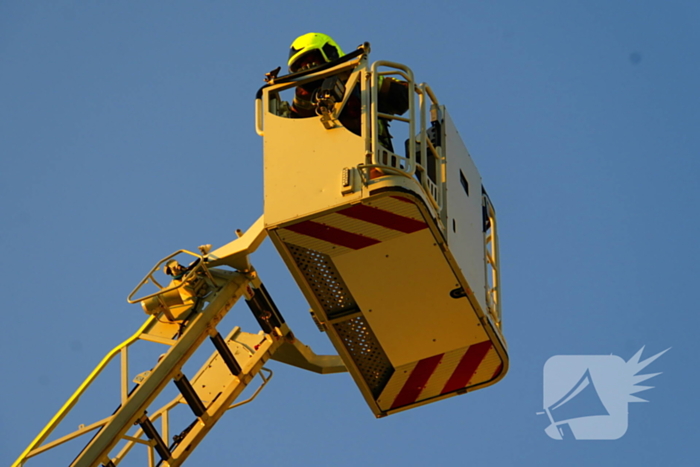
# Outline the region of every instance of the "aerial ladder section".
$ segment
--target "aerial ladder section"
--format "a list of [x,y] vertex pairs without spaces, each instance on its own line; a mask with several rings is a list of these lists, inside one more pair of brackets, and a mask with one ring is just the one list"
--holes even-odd
[[[74,439],[93,434],[90,440],[69,466],[76,467],[117,467],[131,452],[135,445],[147,446],[145,466],[180,466],[225,412],[255,398],[273,375],[264,365],[271,358],[318,373],[332,373],[346,371],[339,356],[318,356],[295,338],[247,258],[266,236],[260,220],[250,230],[233,242],[207,256],[181,250],[161,260],[149,273],[129,297],[130,302],[139,303],[150,316],[135,334],[109,352],[96,368],[11,467],[19,467],[41,454]],[[121,361],[121,404],[114,413],[50,442],[46,441],[108,364],[118,356]],[[131,345],[139,341],[148,341],[167,346],[167,350],[152,369],[137,376],[138,385],[130,389],[128,352]],[[237,325],[223,338],[217,327],[226,314],[240,298],[244,298],[261,328],[258,334],[243,332]],[[161,286],[154,274],[164,265],[183,254],[194,256],[195,260],[182,277],[167,286]],[[183,372],[183,366],[207,338],[216,349],[191,380]],[[194,415],[194,421],[179,433],[172,433],[169,417],[171,410],[185,403]],[[177,387],[179,395],[160,408],[151,407],[158,395],[171,383]],[[261,384],[247,401],[234,403],[256,376],[260,376]],[[134,296],[149,282],[157,287],[157,292],[141,297]]]

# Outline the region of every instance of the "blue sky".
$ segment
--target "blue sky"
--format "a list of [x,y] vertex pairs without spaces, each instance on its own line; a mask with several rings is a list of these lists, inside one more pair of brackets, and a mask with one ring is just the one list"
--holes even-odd
[[[11,463],[106,353],[136,330],[145,317],[139,307],[126,304],[125,297],[155,262],[177,249],[226,244],[262,214],[262,144],[254,129],[254,96],[266,72],[286,62],[287,48],[295,37],[311,30],[329,33],[348,51],[365,41],[372,42],[372,58],[402,62],[431,87],[449,110],[480,171],[498,212],[502,256],[504,328],[511,358],[510,374],[496,386],[376,421],[348,375],[320,376],[272,363],[275,377],[255,403],[227,414],[192,456],[189,465],[247,465],[274,460],[292,465],[611,465],[696,465],[698,456],[697,395],[699,359],[697,301],[700,149],[700,3],[689,1],[589,1],[516,2],[262,2],[243,6],[233,2],[82,2],[72,1],[0,2],[0,249],[5,263],[0,273],[4,320],[0,330],[0,401],[0,466]],[[629,405],[629,429],[616,441],[553,441],[543,432],[547,424],[542,412],[544,363],[554,355],[616,355],[628,360],[644,345],[644,357],[672,348],[644,372],[662,372],[640,396],[650,402]],[[296,334],[320,353],[333,350],[308,317],[308,306],[268,240],[251,259]],[[104,417],[87,400],[70,428]],[[231,313],[232,325],[253,326],[247,308],[241,303]],[[27,465],[56,465],[48,457]]]

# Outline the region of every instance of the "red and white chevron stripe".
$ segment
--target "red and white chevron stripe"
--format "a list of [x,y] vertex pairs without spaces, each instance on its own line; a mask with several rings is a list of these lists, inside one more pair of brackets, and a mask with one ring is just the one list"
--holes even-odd
[[415,204],[403,197],[384,197],[374,202],[373,205],[357,204],[311,220],[307,220],[282,228],[279,235],[285,242],[312,249],[331,256],[335,256],[378,244],[404,234],[408,234],[428,228]]
[[378,400],[378,404],[382,410],[391,410],[410,405],[424,400],[458,391],[479,384],[487,382],[498,376],[502,368],[502,362],[491,342],[487,340],[470,346],[450,352],[436,355],[395,369],[394,374]]

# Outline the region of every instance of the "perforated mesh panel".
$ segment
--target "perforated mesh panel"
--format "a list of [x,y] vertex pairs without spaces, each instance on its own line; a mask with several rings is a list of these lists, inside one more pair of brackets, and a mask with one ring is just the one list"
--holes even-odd
[[292,254],[297,265],[306,278],[314,293],[321,303],[329,319],[332,319],[347,310],[356,308],[356,304],[346,287],[333,263],[329,256],[313,250],[287,243],[287,247]]
[[354,361],[375,399],[379,396],[389,380],[394,370],[384,352],[381,348],[364,317],[358,316],[334,324],[334,327]]
[[[355,302],[329,256],[310,249],[286,243],[286,245],[314,293],[323,306],[327,316],[330,320],[359,310]],[[394,370],[382,348],[364,317],[360,315],[332,324],[376,400],[390,378]]]

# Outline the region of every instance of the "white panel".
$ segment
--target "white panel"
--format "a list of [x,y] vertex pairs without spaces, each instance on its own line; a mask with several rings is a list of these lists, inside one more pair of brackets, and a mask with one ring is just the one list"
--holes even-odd
[[[481,177],[450,117],[445,110],[444,115],[447,173],[447,211],[448,219],[446,227],[449,248],[471,288],[474,292],[483,311],[486,312],[486,290],[485,265],[481,191]],[[468,181],[468,196],[460,180],[460,171]]]

